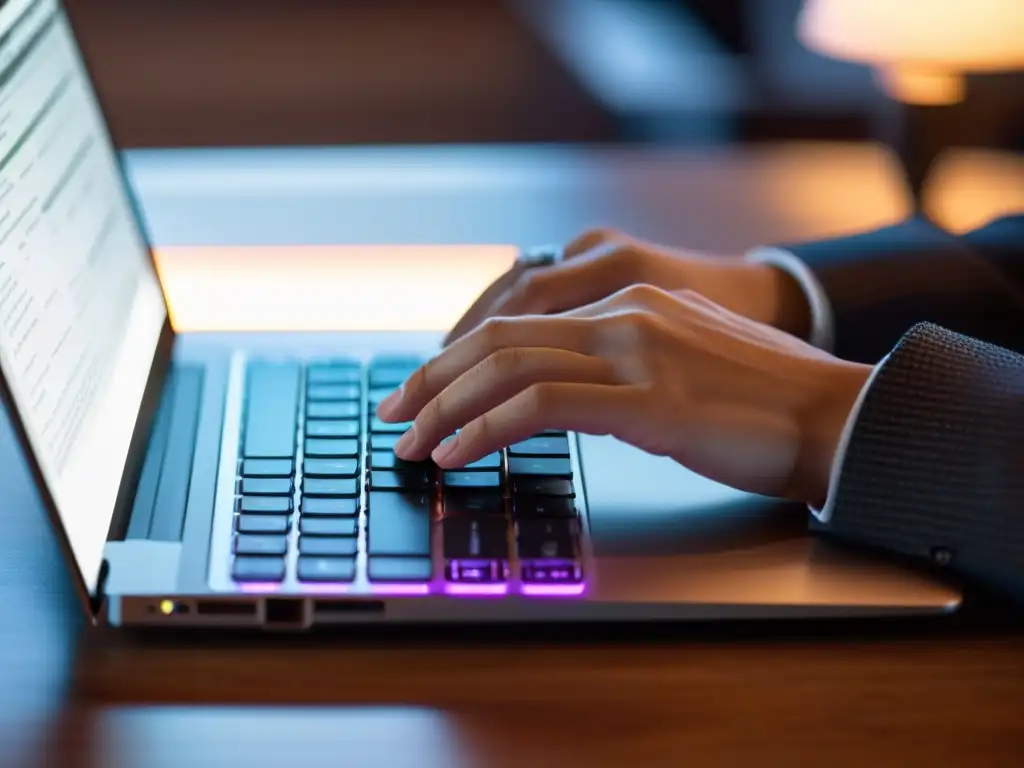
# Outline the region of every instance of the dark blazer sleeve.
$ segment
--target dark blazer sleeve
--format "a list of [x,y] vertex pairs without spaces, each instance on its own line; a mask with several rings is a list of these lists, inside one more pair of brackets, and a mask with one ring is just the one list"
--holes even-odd
[[1024,601],[1024,355],[923,322],[909,330],[877,371],[854,424],[841,469],[830,491],[831,518],[825,523],[814,522],[811,526],[850,540],[938,563],[979,584]]
[[930,322],[952,331],[1004,347],[1024,351],[1024,215],[1004,217],[963,236],[953,236],[922,218],[913,218],[898,225],[859,235],[784,246],[807,266],[819,282],[831,305],[834,353],[841,358],[873,364],[882,359],[910,327],[919,322]]

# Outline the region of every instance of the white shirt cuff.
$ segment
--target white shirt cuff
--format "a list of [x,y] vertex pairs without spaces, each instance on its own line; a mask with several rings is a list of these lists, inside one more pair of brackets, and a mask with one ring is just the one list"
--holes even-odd
[[824,289],[814,274],[805,263],[792,253],[784,249],[775,247],[759,247],[751,250],[744,257],[748,262],[769,264],[785,271],[800,285],[807,299],[811,314],[812,326],[810,337],[806,340],[814,346],[827,352],[832,352],[834,340],[834,324],[832,308]]
[[862,388],[846,421],[837,446],[830,473],[828,488],[828,495],[822,509],[817,509],[813,505],[809,505],[811,511],[820,522],[827,523],[831,520],[836,495],[834,491],[838,486],[845,458],[855,425],[868,393],[877,375],[888,359],[888,354],[881,362],[876,365]]

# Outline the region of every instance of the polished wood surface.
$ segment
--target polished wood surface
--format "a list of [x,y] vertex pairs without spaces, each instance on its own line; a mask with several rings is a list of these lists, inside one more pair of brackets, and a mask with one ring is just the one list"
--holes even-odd
[[[1018,623],[997,610],[925,622],[700,626],[414,628],[312,636],[137,636],[104,629],[84,631],[32,489],[8,483],[6,508],[0,524],[0,765],[120,766],[370,766],[867,765],[1020,765],[1024,757],[1024,636]],[[211,243],[525,243],[562,239],[581,225],[607,223],[679,242],[732,250],[766,239],[790,238],[873,225],[900,214],[902,193],[873,148],[837,147],[826,174],[827,146],[674,157],[638,152],[543,154],[533,167],[518,157],[503,163],[500,150],[467,169],[428,150],[409,150],[375,166],[356,152],[308,156],[267,155],[147,154],[133,158],[132,172],[157,242],[178,246]],[[174,272],[170,301],[187,308],[190,290],[200,292],[202,261],[194,262],[194,289],[168,247],[161,268]],[[984,188],[990,177],[959,167],[964,190]],[[830,191],[853,204],[830,206],[815,198]],[[395,211],[417,211],[417,197],[433,217],[395,215]],[[430,169],[434,174],[390,174],[387,168]],[[674,183],[665,167],[694,171]],[[18,466],[16,454],[3,453],[4,466]],[[954,193],[942,205],[956,211]]]
[[[395,752],[410,748],[416,739],[403,743],[404,723],[412,727],[427,711],[436,719],[447,747],[473,765],[617,765],[741,764],[758,756],[810,764],[864,765],[870,761],[887,765],[1010,764],[1024,753],[1024,734],[1018,717],[1024,698],[1024,642],[1020,637],[955,640],[939,627],[928,637],[879,638],[843,639],[766,639],[748,631],[742,641],[722,631],[713,639],[688,639],[683,631],[657,642],[601,640],[600,630],[587,642],[578,635],[574,642],[526,644],[510,630],[507,641],[469,644],[454,633],[430,646],[414,639],[367,642],[275,643],[269,647],[229,645],[198,652],[175,644],[141,648],[98,636],[78,676],[79,692],[85,699],[132,706],[153,701],[199,706],[213,701],[234,706],[256,703],[329,706],[339,728],[380,706],[392,711]],[[323,750],[337,739],[361,747],[365,738],[355,729],[322,734],[313,743]],[[242,737],[240,733],[208,736],[211,740]]]

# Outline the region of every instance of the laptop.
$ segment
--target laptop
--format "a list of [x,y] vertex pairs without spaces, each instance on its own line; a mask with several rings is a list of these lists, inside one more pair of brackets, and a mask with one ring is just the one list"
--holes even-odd
[[405,428],[375,418],[378,402],[439,348],[443,330],[316,333],[175,333],[139,215],[68,19],[57,0],[9,0],[0,7],[0,364],[4,405],[82,599],[94,622],[123,627],[295,628],[348,623],[674,620],[944,613],[959,606],[960,591],[917,570],[850,550],[807,534],[806,512],[731,490],[611,438],[547,431],[456,471],[398,461],[391,448]]

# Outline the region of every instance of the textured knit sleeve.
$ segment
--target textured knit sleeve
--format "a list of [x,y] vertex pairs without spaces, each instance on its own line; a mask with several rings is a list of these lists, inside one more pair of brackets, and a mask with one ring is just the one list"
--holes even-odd
[[1024,600],[1024,356],[923,322],[906,334],[878,370],[862,404],[832,494],[830,522],[812,526],[856,542],[930,560],[982,584]]

